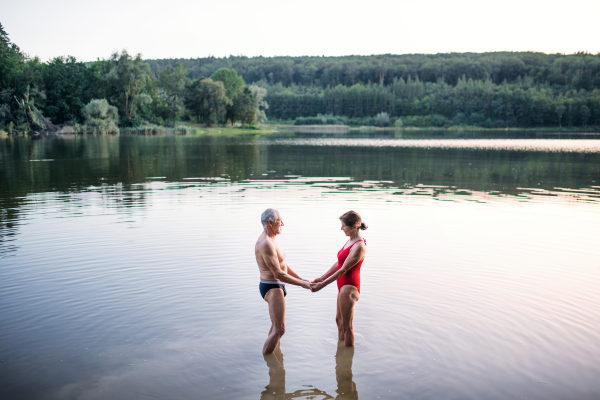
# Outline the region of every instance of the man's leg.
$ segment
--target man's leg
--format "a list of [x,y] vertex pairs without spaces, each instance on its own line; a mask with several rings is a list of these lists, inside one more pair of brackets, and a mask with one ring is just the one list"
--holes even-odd
[[354,307],[359,298],[359,293],[357,288],[351,285],[347,285],[342,287],[339,294],[340,298],[340,306],[342,321],[344,337],[345,346],[354,346],[355,339],[354,336],[353,325]]
[[282,289],[270,289],[265,296],[265,300],[268,304],[270,317],[272,323],[267,340],[266,341],[263,348],[263,354],[268,354],[273,353],[285,331],[285,297]]

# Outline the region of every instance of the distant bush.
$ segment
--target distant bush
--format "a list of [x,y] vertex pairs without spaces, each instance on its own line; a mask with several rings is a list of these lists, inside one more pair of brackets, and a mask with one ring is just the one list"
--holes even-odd
[[375,125],[379,127],[386,127],[390,125],[390,120],[389,115],[385,112],[381,112],[375,116],[374,121]]
[[87,105],[83,107],[82,112],[85,119],[85,127],[82,131],[102,133],[108,133],[119,132],[119,128],[117,127],[118,119],[118,111],[117,107],[109,105],[106,99],[95,99],[90,101]]
[[403,126],[403,122],[401,118],[399,118],[395,121],[394,126],[397,127],[401,127]]

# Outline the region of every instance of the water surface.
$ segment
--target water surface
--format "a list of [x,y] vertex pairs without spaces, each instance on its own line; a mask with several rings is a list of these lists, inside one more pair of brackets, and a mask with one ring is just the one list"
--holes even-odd
[[[236,398],[527,399],[597,399],[600,395],[600,295],[600,246],[600,141],[581,136],[568,138],[488,137],[470,133],[460,137],[397,138],[380,132],[335,136],[298,133],[256,137],[162,136],[92,136],[48,139],[8,138],[0,142],[0,398],[39,399]],[[265,359],[260,352],[270,324],[265,301],[260,298],[253,246],[261,230],[259,215],[267,207],[279,208],[286,224],[280,239],[290,264],[304,278],[320,276],[333,262],[344,241],[337,217],[349,209],[358,210],[369,227],[367,257],[362,269],[361,299],[355,307],[356,348],[352,351],[337,346],[335,321],[335,284],[316,294],[294,287],[288,288],[286,328],[279,353]]]

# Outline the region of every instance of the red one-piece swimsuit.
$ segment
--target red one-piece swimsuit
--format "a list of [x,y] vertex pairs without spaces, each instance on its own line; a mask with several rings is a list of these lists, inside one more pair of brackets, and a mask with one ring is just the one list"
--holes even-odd
[[[360,294],[360,272],[361,266],[364,260],[363,259],[349,269],[346,273],[342,275],[337,279],[338,291],[345,285],[352,285],[356,287]],[[357,243],[361,241],[364,241],[366,246],[366,240],[362,240],[358,240],[346,249],[342,248],[337,254],[338,260],[338,270],[342,267],[349,254],[351,248]]]

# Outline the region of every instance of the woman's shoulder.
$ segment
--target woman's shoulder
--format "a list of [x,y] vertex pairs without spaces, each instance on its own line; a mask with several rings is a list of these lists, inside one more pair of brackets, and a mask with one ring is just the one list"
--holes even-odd
[[353,244],[352,247],[361,248],[365,248],[366,250],[366,239],[362,238],[363,239],[360,239]]

